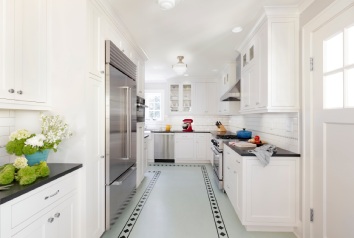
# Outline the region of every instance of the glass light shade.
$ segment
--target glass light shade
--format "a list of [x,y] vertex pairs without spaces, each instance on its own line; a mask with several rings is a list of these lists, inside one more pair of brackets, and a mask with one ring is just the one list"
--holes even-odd
[[158,0],[158,3],[163,10],[168,10],[174,7],[175,7],[175,0]]
[[187,65],[183,64],[185,63],[180,63],[180,62],[178,63],[173,66],[173,70],[179,75],[183,75],[185,73],[187,69]]

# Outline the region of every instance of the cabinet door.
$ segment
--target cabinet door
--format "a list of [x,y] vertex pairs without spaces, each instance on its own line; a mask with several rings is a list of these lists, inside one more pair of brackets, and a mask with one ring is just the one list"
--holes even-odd
[[215,115],[217,113],[218,109],[218,103],[219,99],[218,96],[218,92],[216,83],[207,83],[206,86],[206,90],[207,94],[206,97],[206,101],[202,102],[205,104],[207,104],[207,114],[211,115]]
[[189,133],[187,134],[176,134],[175,139],[175,160],[187,160],[191,161],[194,160],[195,156],[194,134],[195,133]]
[[194,90],[193,113],[200,114],[207,114],[208,112],[208,105],[207,100],[208,96],[207,91],[207,84],[205,83],[194,83]]
[[243,194],[242,189],[243,189],[242,182],[242,157],[235,153],[235,165],[233,169],[233,177],[235,182],[234,185],[234,200],[233,204],[234,208],[240,219],[241,221],[242,217],[242,202],[243,198],[242,197]]
[[13,99],[15,94],[15,90],[14,77],[15,72],[14,65],[15,67],[14,51],[15,47],[14,42],[14,21],[13,21],[15,13],[15,1],[4,0],[0,0],[0,10],[1,14],[0,21],[0,99]]
[[72,196],[31,224],[24,229],[12,236],[12,237],[17,238],[64,238],[74,238],[78,237],[77,221],[75,208],[76,204],[76,197]]
[[183,84],[182,87],[182,112],[190,112],[192,111],[192,107],[195,107],[192,104],[192,85],[190,84]]
[[242,91],[241,98],[241,110],[244,111],[249,110],[251,107],[251,103],[250,99],[251,95],[250,96],[251,82],[251,73],[249,69],[248,70],[244,70],[242,73],[241,82],[241,93]]
[[46,4],[47,0],[19,0],[15,2],[15,63],[15,100],[35,102],[46,102],[47,98],[47,64],[47,51],[46,53],[47,37]]
[[137,182],[136,187],[138,187],[143,179],[144,177],[144,170],[143,166],[144,160],[144,123],[138,123],[137,128],[137,134],[136,132],[137,140],[137,164],[136,162],[137,170]]
[[236,158],[233,158],[231,149],[225,146],[224,149],[224,156],[223,160],[224,164],[224,189],[225,190],[232,205],[234,204],[235,197],[234,186],[235,188],[235,183],[233,173],[233,160]]
[[180,85],[178,84],[171,84],[169,88],[170,98],[170,112],[176,112],[180,111]]
[[87,111],[87,120],[90,130],[88,130],[88,149],[87,154],[90,156],[86,158],[86,171],[87,175],[86,188],[86,205],[87,203],[86,212],[87,222],[86,227],[87,237],[97,237],[101,236],[105,229],[104,225],[105,201],[105,180],[104,182],[105,164],[105,133],[104,94],[104,85],[103,80],[89,78],[87,93],[89,94],[87,105],[91,109]]
[[137,95],[141,97],[145,98],[144,94],[145,90],[145,62],[141,60],[139,60],[137,66],[138,73],[137,84]]
[[209,133],[202,133],[198,134],[195,134],[195,138],[196,160],[210,160],[208,156],[212,153],[209,148],[208,150],[209,144]]

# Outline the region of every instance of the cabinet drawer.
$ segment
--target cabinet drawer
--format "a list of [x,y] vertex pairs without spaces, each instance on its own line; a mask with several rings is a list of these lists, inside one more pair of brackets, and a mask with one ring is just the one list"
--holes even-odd
[[209,139],[210,135],[209,133],[196,133],[195,136],[196,139]]
[[182,133],[177,133],[176,132],[175,139],[194,139],[194,133],[184,133],[186,134]]
[[11,205],[11,210],[12,214],[11,219],[11,227],[13,228],[20,224],[24,221],[42,210],[57,201],[76,188],[76,183],[72,181],[77,181],[74,176],[69,176],[64,179],[60,181],[53,181],[51,185],[43,190],[37,192],[29,197],[26,197],[22,200]]

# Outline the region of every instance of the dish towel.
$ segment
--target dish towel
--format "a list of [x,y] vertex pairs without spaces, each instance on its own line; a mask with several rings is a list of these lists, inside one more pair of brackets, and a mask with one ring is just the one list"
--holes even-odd
[[258,158],[260,162],[264,167],[268,165],[270,161],[270,157],[277,151],[276,148],[276,146],[268,144],[256,148],[252,150],[248,150],[249,153],[255,154],[257,158]]

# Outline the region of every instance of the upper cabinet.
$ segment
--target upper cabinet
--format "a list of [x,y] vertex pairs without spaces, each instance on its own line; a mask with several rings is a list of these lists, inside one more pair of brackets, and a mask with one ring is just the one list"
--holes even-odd
[[0,10],[3,14],[0,19],[0,108],[27,109],[32,109],[45,110],[50,108],[46,104],[48,99],[47,64],[47,9],[46,0],[20,0],[16,1],[0,0]]
[[179,84],[178,83],[174,84],[170,84],[169,87],[170,110],[169,112],[172,113],[181,112],[185,113],[193,111],[192,110],[192,84],[188,83],[183,83]]
[[215,82],[203,82],[199,83],[194,83],[193,110],[194,114],[205,115],[213,115],[217,114],[218,102],[219,98],[218,100],[217,86]]
[[295,7],[293,12],[291,8],[284,9],[278,8],[276,9],[265,7],[266,13],[258,22],[239,50],[241,57],[241,113],[285,112],[298,112],[299,108],[299,71],[298,67],[299,35],[299,30],[298,17]]
[[236,76],[236,62],[229,62],[225,67],[222,74],[222,80],[220,90],[220,97],[227,93],[228,92],[235,86],[237,81]]

